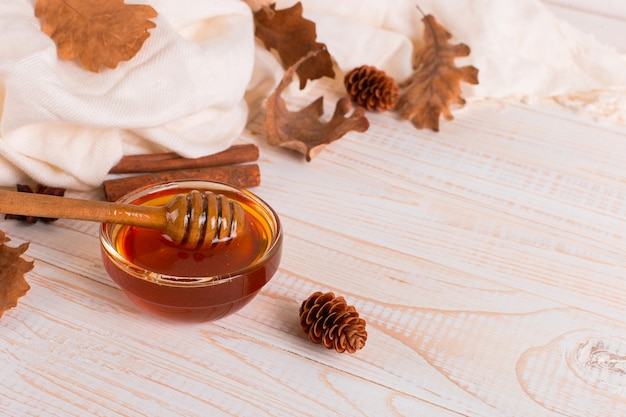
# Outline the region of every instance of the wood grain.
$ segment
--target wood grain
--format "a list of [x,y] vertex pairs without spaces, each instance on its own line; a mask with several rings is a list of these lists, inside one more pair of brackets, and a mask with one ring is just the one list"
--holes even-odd
[[[366,134],[350,134],[328,146],[309,164],[290,151],[267,146],[259,133],[262,120],[254,120],[242,140],[259,145],[263,185],[252,190],[278,211],[285,229],[284,254],[279,272],[252,303],[233,316],[213,323],[183,325],[154,318],[138,310],[108,278],[99,260],[98,225],[62,220],[49,224],[26,225],[15,221],[0,221],[12,244],[31,241],[27,256],[35,259],[35,270],[27,276],[32,290],[0,320],[0,407],[4,414],[19,416],[417,416],[612,417],[626,415],[626,307],[626,124],[595,120],[548,103],[523,104],[480,102],[456,111],[454,122],[443,122],[439,133],[418,130],[385,114],[370,114],[371,127]],[[367,321],[369,337],[365,348],[354,355],[341,355],[311,344],[298,327],[298,304],[316,290],[331,290],[345,296]],[[576,20],[589,14],[590,4],[572,1],[555,7],[576,10]],[[90,193],[67,193],[74,197],[103,199],[101,189]]]

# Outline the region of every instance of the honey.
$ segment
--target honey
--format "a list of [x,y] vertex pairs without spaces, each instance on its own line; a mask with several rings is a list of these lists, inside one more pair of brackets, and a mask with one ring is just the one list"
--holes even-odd
[[245,239],[233,239],[197,249],[187,249],[171,242],[164,234],[158,231],[136,227],[122,227],[118,233],[116,241],[117,250],[124,257],[137,266],[162,274],[177,277],[200,277],[221,275],[233,270],[240,270],[253,263],[265,247],[267,241],[259,236],[259,229],[255,227],[253,223],[247,222]]
[[114,242],[118,252],[136,266],[158,273],[178,277],[206,277],[223,275],[233,271],[240,270],[254,263],[265,251],[269,243],[268,233],[264,225],[247,211],[245,225],[243,229],[243,236],[236,237],[225,242],[219,242],[196,249],[188,249],[172,242],[166,235],[159,231],[132,226],[121,226],[117,232]]
[[[244,208],[246,222],[241,234],[225,242],[218,242],[195,249],[188,249],[174,243],[162,232],[133,226],[103,225],[103,262],[108,273],[137,305],[159,315],[194,321],[216,319],[237,310],[247,303],[273,275],[278,267],[282,237],[279,224],[272,210],[263,206],[263,202],[246,193],[226,187],[216,191],[237,202]],[[127,203],[159,206],[167,203],[174,195],[187,192],[193,189],[180,186],[169,186],[140,196]]]

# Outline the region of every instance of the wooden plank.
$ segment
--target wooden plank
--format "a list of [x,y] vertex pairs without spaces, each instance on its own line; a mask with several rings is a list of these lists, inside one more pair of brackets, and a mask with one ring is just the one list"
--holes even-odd
[[[2,373],[9,378],[1,378],[3,412],[12,415],[55,415],[78,416],[88,415],[187,416],[226,415],[362,415],[372,412],[385,414],[390,407],[453,417],[458,414],[368,380],[356,377],[336,366],[320,366],[319,362],[291,353],[279,345],[272,345],[245,332],[229,330],[228,321],[213,324],[183,325],[155,319],[138,312],[117,290],[86,280],[40,261],[30,277],[32,289],[21,301],[19,308],[10,311],[3,318],[3,336],[0,340]],[[354,359],[323,353],[326,358],[334,358],[336,364]]]
[[[35,270],[27,276],[32,288],[17,307],[5,313],[0,324],[0,407],[6,415],[260,416],[385,415],[557,417],[626,415],[626,326],[623,321],[626,290],[626,124],[595,120],[548,103],[523,104],[480,102],[455,111],[455,121],[442,123],[441,132],[419,131],[387,114],[368,114],[372,125],[366,134],[350,134],[327,147],[309,164],[296,154],[264,144],[257,119],[244,134],[244,140],[260,144],[263,185],[253,190],[279,211],[285,230],[284,257],[278,274],[252,303],[237,314],[214,323],[183,325],[149,317],[136,309],[107,277],[100,262],[96,224],[67,221],[29,226],[13,221],[0,221],[13,243],[32,242],[26,256],[36,258]],[[367,319],[369,336],[365,348],[354,355],[341,355],[309,342],[299,327],[297,313],[300,302],[316,289],[342,294]],[[572,1],[565,9],[588,22],[608,21],[583,13]],[[328,84],[321,89],[330,96],[325,105],[332,110],[334,93]],[[317,89],[301,99],[304,104],[320,94]],[[102,198],[97,191],[83,194],[86,198]]]
[[[31,294],[2,320],[7,330],[3,348],[19,366],[20,386],[4,397],[17,413],[34,398],[67,415],[78,415],[82,406],[94,413],[130,413],[134,405],[146,413],[180,413],[183,401],[189,404],[184,412],[236,414],[261,410],[267,414],[292,415],[299,408],[321,416],[335,407],[346,415],[366,414],[360,390],[368,390],[369,408],[388,414],[396,403],[439,415],[490,415],[495,408],[520,416],[554,415],[564,409],[570,415],[619,415],[625,409],[610,393],[623,383],[619,368],[603,369],[603,354],[620,361],[623,355],[623,276],[626,266],[622,252],[625,232],[625,133],[620,126],[599,124],[555,109],[514,105],[501,110],[485,102],[467,107],[439,133],[416,131],[409,125],[374,116],[377,126],[365,135],[351,135],[330,146],[309,165],[279,149],[264,148],[264,186],[255,191],[279,210],[285,225],[285,253],[280,272],[254,303],[235,316],[213,324],[179,327],[140,315],[113,286],[98,264],[97,226],[61,221],[48,225],[25,226],[12,221],[1,224],[17,241],[33,239],[28,254],[38,258]],[[297,324],[297,304],[317,288],[344,294],[368,320],[370,336],[365,349],[352,357],[338,356],[306,341]],[[559,394],[548,398],[543,387],[555,379],[560,381]],[[190,388],[197,385],[204,386],[211,404]],[[276,400],[282,395],[291,398],[290,405]],[[84,386],[99,387],[92,395]]]

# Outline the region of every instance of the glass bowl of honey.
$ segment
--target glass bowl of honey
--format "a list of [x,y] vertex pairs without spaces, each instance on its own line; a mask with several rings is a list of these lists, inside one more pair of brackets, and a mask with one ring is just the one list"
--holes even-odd
[[199,180],[191,180],[156,184],[141,188],[125,195],[117,202],[140,205],[159,206],[167,204],[174,196],[197,190],[227,197],[242,207],[245,221],[241,232],[231,239],[191,248],[175,243],[160,231],[140,227],[105,223],[100,228],[101,253],[104,266],[109,275],[135,304],[144,310],[165,318],[186,321],[208,321],[220,319],[237,311],[250,302],[277,271],[280,261],[282,249],[282,228],[277,214],[267,203],[249,191],[221,183]]

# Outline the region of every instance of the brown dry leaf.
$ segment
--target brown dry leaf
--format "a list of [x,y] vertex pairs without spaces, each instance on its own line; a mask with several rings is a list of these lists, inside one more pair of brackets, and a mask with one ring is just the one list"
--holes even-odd
[[439,131],[439,121],[441,114],[447,120],[453,119],[450,106],[454,104],[465,105],[465,101],[461,96],[461,81],[473,84],[478,84],[478,69],[472,66],[457,67],[454,62],[455,58],[469,56],[470,48],[464,44],[452,44],[448,42],[451,36],[435,19],[432,15],[426,15],[422,20],[424,24],[424,45],[416,54],[415,66],[416,70],[409,81],[407,89],[401,96],[396,108],[400,111],[401,116],[410,121],[418,128],[429,128],[435,131]]
[[320,51],[319,53],[299,66],[297,72],[300,82],[300,89],[304,88],[308,80],[314,80],[326,76],[334,79],[335,75],[331,57],[324,44],[316,42],[316,27],[315,23],[302,17],[302,4],[298,2],[288,9],[275,10],[275,4],[263,7],[254,13],[255,31],[255,36],[262,41],[266,48],[277,52],[281,60],[284,69],[288,69],[304,56],[313,51]]
[[365,108],[357,107],[349,117],[345,117],[352,107],[350,99],[345,96],[337,102],[333,117],[326,124],[320,121],[323,111],[323,97],[320,97],[302,110],[295,112],[290,112],[281,96],[282,91],[292,82],[294,75],[300,65],[308,59],[315,56],[315,53],[310,53],[298,61],[290,68],[286,72],[281,82],[267,100],[266,107],[266,117],[264,126],[268,136],[268,144],[275,146],[279,146],[295,150],[305,155],[308,162],[326,145],[340,138],[350,131],[365,132],[369,127],[369,123],[365,115]]
[[56,44],[58,57],[68,60],[79,59],[82,65],[90,71],[98,72],[102,66],[114,69],[121,61],[127,61],[134,57],[150,34],[148,30],[157,25],[148,19],[157,17],[157,11],[147,5],[126,5],[123,0],[37,0],[35,15],[41,20],[41,30],[52,38]]
[[4,244],[11,239],[6,237],[5,233],[0,230],[0,318],[6,310],[17,306],[18,299],[27,293],[30,288],[24,277],[25,274],[33,269],[33,262],[24,260],[21,256],[28,248],[29,244],[25,243],[17,247],[10,247]]

